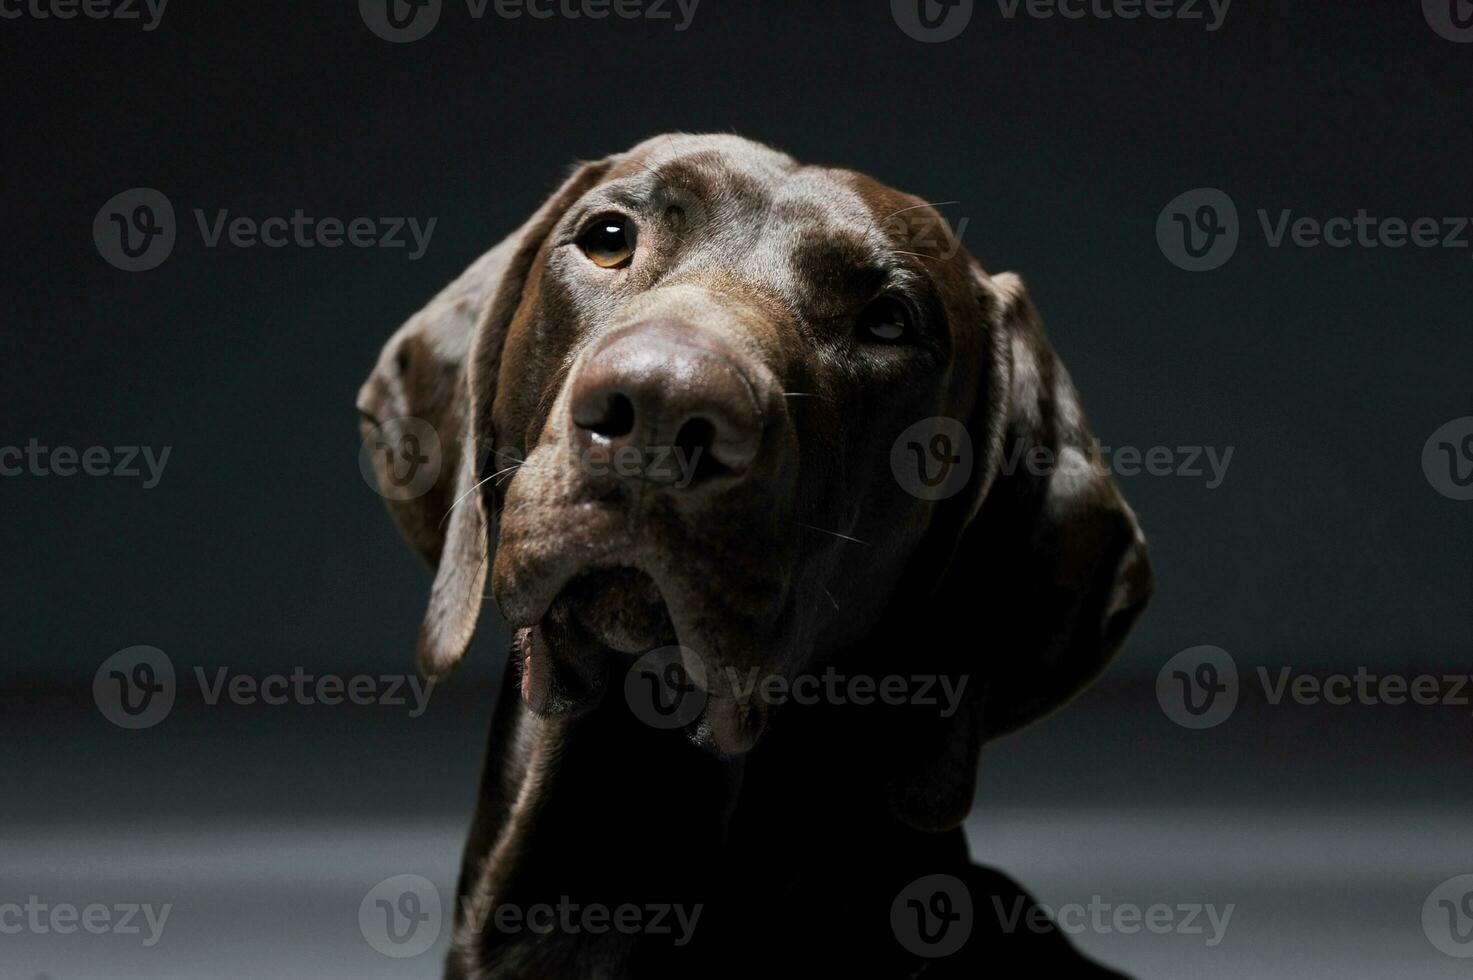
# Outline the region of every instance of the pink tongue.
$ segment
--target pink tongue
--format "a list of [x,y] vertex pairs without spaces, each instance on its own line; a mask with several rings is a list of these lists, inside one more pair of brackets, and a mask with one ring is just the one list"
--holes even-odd
[[524,702],[534,711],[541,711],[547,699],[551,669],[546,639],[539,625],[519,630],[517,637],[518,649],[522,657],[521,694]]

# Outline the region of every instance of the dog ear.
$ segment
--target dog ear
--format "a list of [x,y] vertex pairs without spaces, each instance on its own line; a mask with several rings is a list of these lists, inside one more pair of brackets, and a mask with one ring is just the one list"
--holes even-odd
[[502,245],[479,260],[396,331],[384,347],[373,370],[359,390],[357,401],[365,457],[394,521],[413,549],[432,567],[438,565],[446,536],[446,515],[455,497],[467,410],[466,364],[478,320],[487,303],[504,260]]
[[[913,825],[936,830],[958,825],[971,809],[981,745],[1055,711],[1089,685],[1117,652],[1151,596],[1153,582],[1145,538],[1109,472],[1102,465],[1071,378],[1046,337],[1040,317],[1016,275],[989,277],[977,270],[980,298],[991,338],[973,415],[968,423],[977,457],[969,487],[938,514],[922,558],[944,571],[926,603],[932,623],[948,620],[951,631],[931,640],[940,674],[967,675],[968,683],[950,719],[936,719],[934,707],[906,741],[908,774],[892,797],[897,813]],[[977,627],[977,647],[961,650],[954,617],[939,613],[964,608]]]
[[[374,453],[374,468],[394,519],[413,548],[437,570],[416,647],[420,669],[431,678],[445,674],[460,661],[474,634],[483,598],[489,552],[489,526],[483,488],[496,470],[490,408],[495,398],[500,351],[512,318],[522,304],[528,275],[550,232],[566,210],[609,171],[610,160],[581,165],[518,231],[481,258],[393,335],[357,400],[366,436],[394,429],[398,437],[417,434],[417,448],[437,474],[418,494],[406,496],[398,485],[404,479],[390,452]],[[437,437],[438,457],[424,452],[431,431]],[[400,464],[407,463],[409,450],[401,450]]]

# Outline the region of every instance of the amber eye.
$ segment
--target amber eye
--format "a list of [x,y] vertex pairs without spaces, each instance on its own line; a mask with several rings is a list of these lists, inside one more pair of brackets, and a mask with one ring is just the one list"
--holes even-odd
[[891,344],[904,342],[912,338],[915,330],[916,316],[914,306],[907,300],[898,296],[883,296],[871,303],[859,319],[859,336],[861,341]]
[[637,234],[633,223],[620,216],[606,216],[593,221],[578,239],[579,248],[597,265],[606,269],[621,267],[629,263],[635,253]]

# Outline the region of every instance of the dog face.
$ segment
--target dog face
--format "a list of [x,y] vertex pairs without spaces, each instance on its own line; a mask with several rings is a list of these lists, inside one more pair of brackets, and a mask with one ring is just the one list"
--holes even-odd
[[[525,690],[568,696],[602,681],[609,649],[632,654],[679,642],[713,700],[729,696],[733,677],[798,669],[808,657],[870,628],[927,525],[933,504],[911,495],[890,475],[890,448],[897,434],[914,420],[970,413],[971,390],[956,391],[956,376],[975,377],[983,351],[969,341],[981,314],[980,286],[932,209],[853,173],[798,167],[784,156],[738,140],[676,140],[641,148],[604,170],[553,225],[541,247],[502,349],[495,399],[481,445],[495,444],[495,469],[517,467],[495,491],[501,522],[490,585],[511,625],[528,629]],[[741,731],[716,728],[723,749],[735,749],[754,736],[762,715],[755,704]]]
[[[594,701],[629,656],[675,643],[709,698],[694,736],[729,756],[751,747],[769,715],[761,700],[738,698],[736,679],[796,673],[940,602],[967,602],[966,575],[996,603],[1029,601],[1058,621],[1035,625],[1019,666],[992,665],[992,679],[1018,685],[961,739],[1013,727],[1071,695],[1111,655],[1150,591],[1143,539],[1111,480],[1083,461],[1090,437],[1076,398],[1015,276],[988,277],[930,205],[851,171],[802,166],[783,154],[735,137],[665,136],[579,170],[517,235],[490,254],[393,338],[359,399],[370,427],[398,414],[430,418],[448,446],[440,484],[422,500],[390,505],[412,542],[440,568],[420,644],[421,664],[433,675],[450,668],[468,644],[486,582],[518,639],[523,697],[539,713],[576,711]],[[925,467],[934,437],[935,462],[958,466],[939,492],[897,477],[892,458]],[[1040,447],[1060,462],[1052,475],[1003,474],[1002,461]]]

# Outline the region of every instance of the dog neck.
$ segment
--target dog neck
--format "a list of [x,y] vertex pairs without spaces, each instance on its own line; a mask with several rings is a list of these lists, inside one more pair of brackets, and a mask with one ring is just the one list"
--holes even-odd
[[[462,865],[449,977],[616,976],[664,971],[657,963],[689,963],[715,949],[727,960],[748,929],[788,913],[821,930],[822,910],[836,917],[833,927],[847,934],[853,927],[838,910],[873,892],[869,906],[888,908],[889,897],[914,877],[968,863],[961,830],[938,834],[918,832],[897,820],[863,761],[875,736],[816,713],[780,715],[758,746],[745,756],[725,760],[695,746],[679,732],[657,730],[642,723],[615,697],[578,719],[540,719],[521,702],[515,664],[509,664],[495,714],[478,806]],[[639,931],[555,931],[544,936],[515,921],[538,906],[581,910],[638,908]]]

